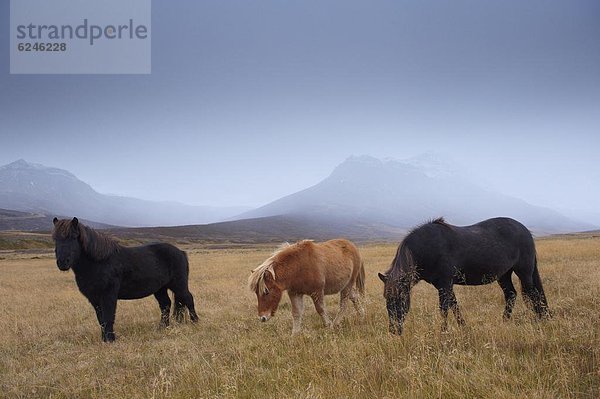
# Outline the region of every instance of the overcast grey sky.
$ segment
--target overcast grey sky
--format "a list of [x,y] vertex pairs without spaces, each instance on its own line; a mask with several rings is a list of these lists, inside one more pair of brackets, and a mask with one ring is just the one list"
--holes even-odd
[[556,0],[441,1],[153,1],[151,76],[8,75],[9,1],[2,0],[0,4],[0,165],[19,159],[67,169],[100,191],[157,200],[176,200],[191,204],[232,205],[260,205],[318,182],[350,154],[404,158],[428,151],[446,152],[499,189],[536,204],[598,213],[600,169],[600,1]]

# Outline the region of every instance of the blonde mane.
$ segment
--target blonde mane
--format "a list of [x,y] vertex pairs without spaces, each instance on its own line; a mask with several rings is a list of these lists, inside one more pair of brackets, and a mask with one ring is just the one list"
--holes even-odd
[[260,265],[254,269],[248,279],[248,287],[253,292],[259,292],[264,294],[267,290],[266,285],[264,280],[266,273],[270,273],[275,281],[276,277],[274,267],[275,259],[280,253],[289,248],[313,240],[303,240],[293,244],[286,242],[282,243],[271,255],[271,256]]

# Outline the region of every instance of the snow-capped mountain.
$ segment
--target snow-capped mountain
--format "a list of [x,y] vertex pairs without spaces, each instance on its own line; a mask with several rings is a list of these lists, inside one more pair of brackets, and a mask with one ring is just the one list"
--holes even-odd
[[545,232],[574,231],[594,227],[573,221],[553,210],[532,205],[522,200],[489,190],[473,181],[465,171],[451,161],[428,154],[406,160],[377,159],[369,156],[350,157],[334,169],[330,176],[314,186],[282,198],[264,206],[240,215],[244,218],[280,215],[294,215],[298,216],[357,220],[363,223],[384,223],[388,225],[407,228],[439,216],[445,216],[448,222],[455,224],[470,224],[490,217],[507,216],[521,221],[534,231]]
[[0,167],[0,208],[26,212],[32,212],[49,215],[75,216],[105,224],[125,226],[148,226],[194,224],[217,222],[237,214],[246,209],[238,207],[225,208],[196,206],[191,206],[173,202],[156,202],[124,197],[101,194],[69,172],[64,170],[19,160],[10,164]]

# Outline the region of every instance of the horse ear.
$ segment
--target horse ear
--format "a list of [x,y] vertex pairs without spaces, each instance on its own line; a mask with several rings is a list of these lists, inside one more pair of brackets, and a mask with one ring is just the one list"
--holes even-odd
[[75,217],[74,217],[71,222],[71,229],[72,233],[76,236],[79,236],[80,234],[80,228],[78,219]]
[[378,277],[382,280],[381,281],[385,283],[387,281],[388,277],[387,275],[380,273],[378,273]]
[[59,218],[55,217],[53,219],[53,223],[55,226],[58,222],[58,219]]

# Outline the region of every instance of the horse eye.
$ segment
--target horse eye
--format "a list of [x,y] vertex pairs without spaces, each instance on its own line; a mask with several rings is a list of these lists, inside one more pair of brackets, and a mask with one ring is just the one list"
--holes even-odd
[[264,295],[267,296],[265,295],[269,295],[269,290],[267,289],[265,289]]

